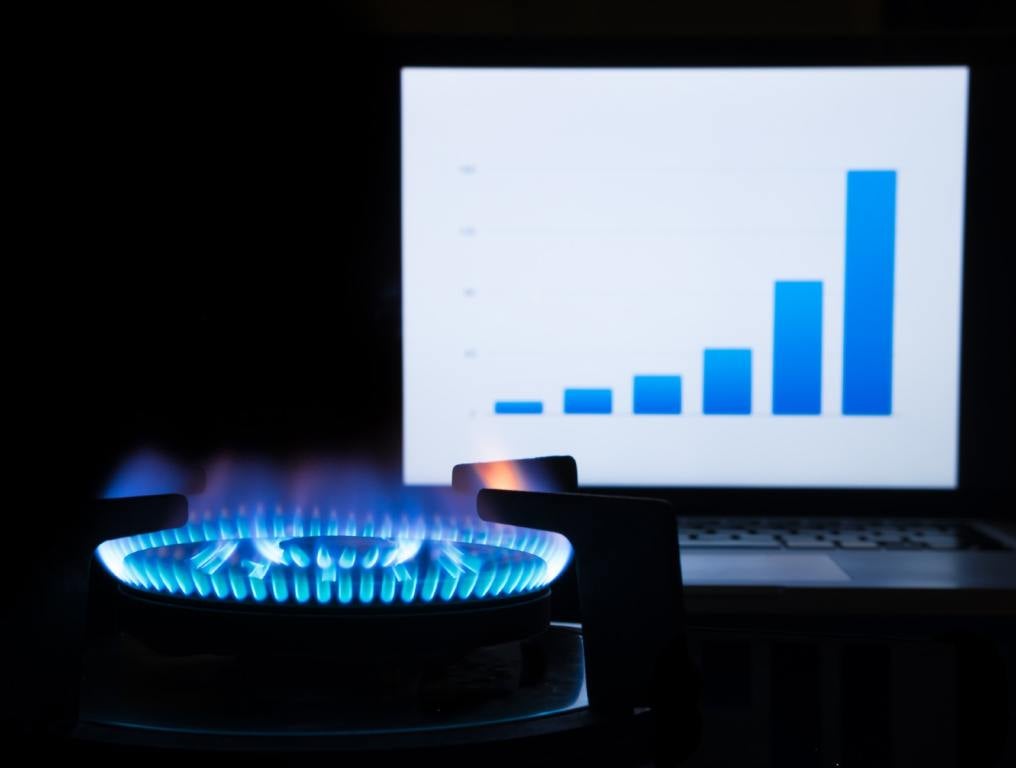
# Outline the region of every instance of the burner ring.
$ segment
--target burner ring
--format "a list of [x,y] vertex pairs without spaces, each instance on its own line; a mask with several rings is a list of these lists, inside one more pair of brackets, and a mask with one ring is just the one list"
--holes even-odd
[[365,660],[380,655],[387,659],[400,658],[404,661],[453,655],[466,649],[532,637],[543,632],[550,622],[550,588],[494,599],[389,605],[352,606],[344,610],[328,610],[318,605],[282,604],[196,600],[154,592],[147,592],[115,582],[107,573],[97,568],[96,575],[105,586],[92,592],[113,606],[111,629],[132,635],[157,652],[169,655],[208,653],[235,656],[329,655],[347,657],[360,651]]
[[123,558],[132,588],[184,598],[216,600],[228,603],[279,604],[321,607],[332,606],[408,605],[491,599],[520,595],[546,584],[547,563],[535,554],[490,545],[442,540],[392,539],[344,536],[324,536],[280,539],[235,539],[170,545],[139,550]]
[[249,515],[245,507],[192,514],[192,522],[184,527],[108,540],[95,551],[106,571],[128,590],[228,608],[237,605],[306,609],[348,613],[371,607],[393,611],[428,606],[437,609],[458,603],[500,601],[543,590],[559,575],[571,557],[571,545],[561,534],[481,521],[477,518],[427,516],[418,512],[389,515],[320,513],[315,507],[309,516],[300,509],[278,507],[267,513],[260,504]]

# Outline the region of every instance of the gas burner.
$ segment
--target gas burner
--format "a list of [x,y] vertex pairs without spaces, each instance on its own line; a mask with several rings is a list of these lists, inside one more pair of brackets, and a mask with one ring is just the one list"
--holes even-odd
[[[433,498],[429,513],[416,506],[361,505],[359,510],[288,506],[189,507],[181,495],[107,501],[95,510],[107,537],[95,550],[89,590],[88,625],[76,737],[93,748],[328,751],[379,764],[400,764],[422,747],[446,764],[549,765],[564,759],[612,759],[612,749],[638,761],[684,754],[696,740],[695,691],[684,636],[676,520],[670,505],[658,500],[575,493],[577,470],[570,456],[455,467],[455,500]],[[578,605],[562,607],[568,590],[556,591],[574,554]],[[493,490],[497,478],[529,479],[516,485],[538,490]],[[552,598],[560,616],[575,612],[581,624],[552,620]],[[146,522],[155,532],[136,533]]]
[[96,554],[109,573],[130,589],[184,599],[226,603],[306,606],[339,611],[351,608],[395,606],[400,608],[513,598],[540,591],[556,579],[571,559],[571,546],[561,534],[486,522],[474,517],[380,516],[313,512],[305,516],[300,508],[288,510],[278,506],[269,514],[260,506],[251,515],[242,507],[234,514],[228,509],[182,527],[104,541]]

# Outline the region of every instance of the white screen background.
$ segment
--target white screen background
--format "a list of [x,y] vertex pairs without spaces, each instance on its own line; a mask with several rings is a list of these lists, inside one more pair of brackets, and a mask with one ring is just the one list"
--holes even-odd
[[[959,352],[967,69],[948,68],[714,69],[404,69],[402,75],[404,478],[408,484],[448,484],[455,463],[562,453],[576,456],[583,485],[690,486],[955,487],[957,467]],[[846,172],[865,168],[897,171],[892,415],[880,417],[841,416]],[[817,416],[772,416],[773,283],[777,280],[823,281],[822,414]],[[702,415],[703,348],[752,348],[752,415]],[[632,414],[632,376],[636,374],[681,374],[683,410],[677,417]],[[613,388],[614,407],[611,415],[564,415],[562,401],[565,387]],[[535,416],[494,415],[495,400],[542,400],[545,413]]]

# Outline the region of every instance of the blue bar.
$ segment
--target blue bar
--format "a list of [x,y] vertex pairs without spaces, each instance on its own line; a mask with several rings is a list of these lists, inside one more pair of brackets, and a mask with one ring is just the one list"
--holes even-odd
[[637,414],[680,414],[682,407],[682,381],[680,376],[648,375],[634,376],[633,391],[633,411]]
[[569,414],[610,414],[612,410],[612,389],[565,389],[564,394],[564,413]]
[[892,408],[892,379],[896,171],[847,171],[846,235],[842,412],[846,415],[890,415]]
[[775,286],[775,307],[772,408],[774,415],[813,415],[821,413],[822,302],[822,283],[817,281],[776,281]]
[[751,369],[751,349],[706,349],[704,353],[704,384],[703,413],[708,414],[750,414],[752,394]]
[[543,405],[542,401],[496,401],[494,407],[495,414],[543,414]]

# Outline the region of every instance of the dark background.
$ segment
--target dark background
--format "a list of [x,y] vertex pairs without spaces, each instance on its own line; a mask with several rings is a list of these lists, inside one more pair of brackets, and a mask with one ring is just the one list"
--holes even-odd
[[196,463],[225,450],[287,458],[317,452],[346,454],[397,467],[401,418],[396,131],[390,52],[416,40],[547,45],[565,37],[581,47],[622,39],[630,51],[718,45],[772,50],[847,38],[948,46],[969,38],[997,64],[992,82],[1000,96],[980,118],[990,150],[970,159],[982,183],[974,194],[977,248],[968,265],[967,310],[983,333],[965,348],[985,375],[977,392],[964,390],[964,421],[976,425],[964,461],[995,509],[1011,494],[1013,461],[1012,266],[1011,122],[1007,111],[1012,19],[1005,2],[921,3],[916,0],[833,2],[730,0],[691,3],[615,2],[495,2],[391,0],[299,6],[138,5],[45,14],[24,77],[42,72],[44,85],[31,89],[37,145],[27,151],[45,207],[33,242],[31,280],[7,284],[10,299],[32,298],[13,321],[18,371],[28,371],[28,396],[13,403],[30,425],[24,445],[28,468],[11,482],[30,496],[18,518],[30,538],[45,529],[54,556],[33,558],[24,582],[37,632],[27,635],[26,696],[8,698],[18,718],[35,726],[52,715],[51,694],[67,674],[59,659],[78,571],[70,567],[92,499],[122,456],[148,446]]

